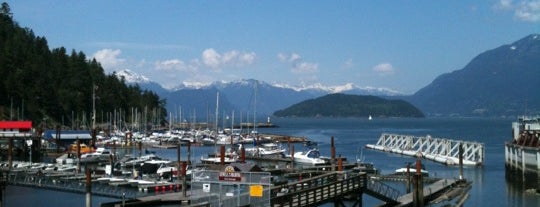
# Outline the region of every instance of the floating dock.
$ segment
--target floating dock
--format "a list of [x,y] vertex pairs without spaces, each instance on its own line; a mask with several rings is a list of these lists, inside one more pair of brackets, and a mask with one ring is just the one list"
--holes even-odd
[[382,151],[423,158],[447,165],[459,165],[459,147],[461,144],[463,151],[463,165],[474,166],[482,165],[484,162],[485,153],[484,144],[477,142],[473,142],[456,140],[439,138],[433,138],[430,136],[421,137],[417,136],[392,134],[383,133],[375,145],[370,144],[366,145],[366,148]]

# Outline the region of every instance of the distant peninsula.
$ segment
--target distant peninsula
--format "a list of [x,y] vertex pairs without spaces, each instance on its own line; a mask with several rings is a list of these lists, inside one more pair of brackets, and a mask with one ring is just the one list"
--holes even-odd
[[285,109],[274,112],[273,115],[279,117],[370,117],[416,117],[420,118],[425,116],[422,112],[411,104],[402,100],[389,100],[374,96],[350,95],[338,93],[326,95],[315,99],[310,99],[293,105]]

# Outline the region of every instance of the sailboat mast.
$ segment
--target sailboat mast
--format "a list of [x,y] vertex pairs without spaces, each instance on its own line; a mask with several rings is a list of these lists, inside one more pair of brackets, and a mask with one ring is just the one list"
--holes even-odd
[[253,123],[254,123],[253,127],[253,131],[256,133],[257,133],[256,118],[256,108],[257,92],[257,85],[258,81],[256,81],[254,87],[254,106]]
[[216,103],[215,119],[216,135],[217,137],[218,127],[218,119],[219,103],[219,92],[217,92]]

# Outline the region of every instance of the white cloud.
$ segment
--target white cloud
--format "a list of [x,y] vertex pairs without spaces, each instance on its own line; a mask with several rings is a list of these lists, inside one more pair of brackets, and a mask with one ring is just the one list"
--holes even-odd
[[220,65],[221,55],[218,53],[212,48],[211,48],[203,51],[202,56],[202,60],[204,64],[210,67],[215,68],[219,67]]
[[294,64],[291,70],[294,73],[316,73],[318,70],[318,64],[305,62],[301,62]]
[[390,63],[380,63],[372,68],[373,70],[373,71],[377,72],[377,73],[382,76],[395,74],[394,73],[395,71],[393,67]]
[[155,69],[160,71],[171,72],[196,72],[197,70],[197,65],[195,64],[187,64],[183,61],[178,59],[170,59],[172,60],[167,60],[155,63]]
[[316,63],[305,62],[300,55],[296,53],[292,53],[288,55],[281,53],[280,52],[277,56],[280,61],[284,63],[290,63],[291,65],[291,72],[296,73],[314,73],[318,72],[318,64]]
[[113,71],[117,69],[125,63],[125,59],[118,58],[121,53],[121,50],[117,49],[116,50],[110,49],[103,49],[94,53],[92,57],[96,59],[106,71]]
[[513,5],[512,7],[512,0],[501,0],[495,4],[495,8],[500,9],[512,9]]
[[515,11],[515,16],[516,18],[524,21],[535,22],[540,22],[540,0],[538,1],[525,1],[521,2]]
[[233,66],[237,67],[242,66],[254,64],[256,59],[256,54],[253,52],[241,52],[236,50],[228,51],[222,54],[218,53],[215,49],[210,48],[203,51],[202,56],[202,60],[203,64],[207,66],[215,69],[227,66]]
[[514,2],[511,0],[500,0],[496,5],[495,3],[494,8],[504,10],[514,11],[514,18],[518,20],[532,22],[540,22],[540,0],[523,0],[518,2]]

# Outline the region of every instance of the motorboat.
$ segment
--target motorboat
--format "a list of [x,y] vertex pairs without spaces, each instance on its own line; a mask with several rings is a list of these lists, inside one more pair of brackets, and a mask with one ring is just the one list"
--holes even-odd
[[[158,161],[170,162],[169,160],[165,160],[161,158],[154,154],[149,154],[138,157],[130,157],[123,161],[121,164],[122,167],[129,167],[138,166],[146,162],[150,163],[150,161]],[[156,162],[152,163],[155,164],[156,164]]]
[[[238,161],[239,159],[238,155],[234,150],[230,149],[228,149],[223,158],[225,164],[233,163]],[[221,158],[219,154],[214,154],[213,156],[209,156],[211,155],[210,153],[208,157],[201,156],[201,158],[200,159],[202,163],[209,164],[220,164],[221,162]]]
[[97,148],[95,152],[83,154],[81,156],[80,162],[83,163],[88,163],[105,162],[110,161],[111,152],[107,149],[100,147],[101,148]]
[[[218,155],[217,157],[201,157],[201,162],[207,164],[219,164],[221,163],[221,159]],[[224,159],[223,158],[225,164],[228,164],[233,163],[238,161],[238,156],[225,156]]]
[[76,162],[75,160],[77,159],[76,155],[75,155],[71,153],[66,153],[62,155],[55,159],[57,164],[72,164]]
[[317,165],[326,164],[326,160],[322,159],[320,155],[320,152],[316,149],[312,149],[304,152],[298,152],[294,153],[293,158],[294,156],[294,162],[300,163],[307,164]]
[[[161,165],[158,169],[156,173],[161,177],[168,177],[172,174],[173,177],[177,177],[179,173],[178,168],[177,166],[165,165]],[[189,166],[187,166],[186,169],[186,175],[190,175],[191,174],[191,170]]]
[[205,137],[201,139],[202,146],[203,145],[214,145],[216,143],[214,139],[210,137]]
[[[396,169],[394,174],[397,175],[407,175],[407,171],[407,167],[403,167],[403,168]],[[422,164],[420,171],[421,169],[421,172],[422,176],[427,177],[429,176],[429,172],[426,170],[425,169],[425,168]],[[409,167],[409,171],[410,175],[413,175],[417,173],[417,172],[416,168],[412,167]]]
[[285,151],[280,145],[273,142],[269,142],[271,143],[264,143],[259,146],[246,148],[245,152],[253,156],[259,155],[260,156],[283,156]]
[[355,172],[360,173],[375,174],[379,174],[379,170],[378,169],[374,167],[373,163],[363,162],[358,162],[356,166],[352,168],[352,171]]

